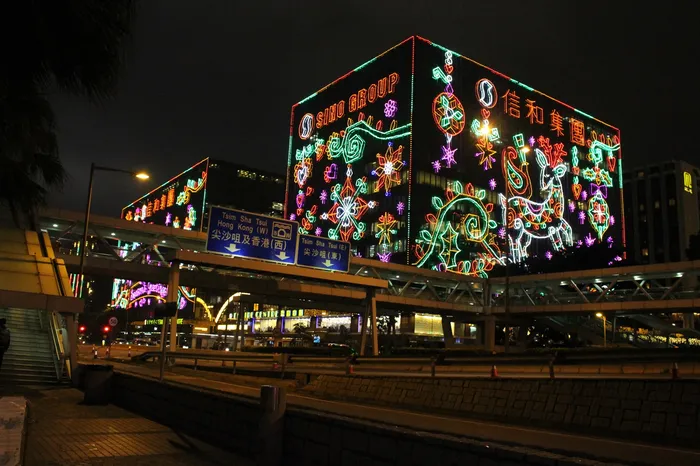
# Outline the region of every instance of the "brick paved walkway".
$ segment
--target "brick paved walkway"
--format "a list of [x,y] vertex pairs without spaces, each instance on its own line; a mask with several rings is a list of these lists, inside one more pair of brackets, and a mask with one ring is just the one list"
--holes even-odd
[[88,406],[81,404],[83,396],[81,391],[68,388],[41,390],[15,388],[15,392],[19,391],[30,400],[30,413],[26,455],[26,466],[56,465],[67,466],[152,466],[169,465],[178,466],[201,465],[251,465],[251,462],[187,437],[181,436],[166,427],[113,406]]

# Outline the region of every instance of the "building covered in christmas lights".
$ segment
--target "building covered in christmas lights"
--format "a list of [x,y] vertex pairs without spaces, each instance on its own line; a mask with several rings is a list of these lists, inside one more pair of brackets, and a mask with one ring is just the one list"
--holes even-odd
[[546,261],[580,248],[593,248],[608,265],[620,261],[626,238],[622,210],[622,164],[618,129],[505,75],[418,36],[414,35],[292,106],[285,206],[285,217],[298,221],[302,233],[351,241],[355,255],[485,278],[510,258],[513,263],[527,263],[535,258]]

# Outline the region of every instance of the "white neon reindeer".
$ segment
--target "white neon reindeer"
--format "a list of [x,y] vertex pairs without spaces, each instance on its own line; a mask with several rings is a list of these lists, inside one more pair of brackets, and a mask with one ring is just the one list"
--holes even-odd
[[540,190],[543,198],[543,202],[537,202],[522,196],[514,196],[506,200],[505,196],[499,195],[505,217],[504,222],[512,225],[508,235],[513,261],[517,263],[528,257],[528,249],[533,240],[549,239],[555,252],[567,246],[573,246],[572,228],[563,217],[565,205],[565,199],[561,179],[567,171],[567,165],[561,161],[561,157],[553,154],[551,150],[547,150],[547,155],[539,149],[535,149],[536,160],[540,168]]

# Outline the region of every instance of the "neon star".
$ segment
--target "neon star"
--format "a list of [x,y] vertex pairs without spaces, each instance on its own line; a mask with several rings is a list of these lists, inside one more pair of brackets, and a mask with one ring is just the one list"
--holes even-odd
[[455,161],[454,155],[457,149],[457,148],[453,149],[449,146],[441,146],[442,153],[441,160],[444,161],[447,168],[450,168],[452,164],[456,164],[456,159]]
[[444,229],[439,236],[442,243],[442,247],[439,254],[442,262],[448,269],[457,267],[457,257],[461,250],[458,245],[459,233],[452,227],[451,223],[447,223]]
[[480,150],[475,155],[475,157],[480,157],[479,164],[483,166],[485,171],[492,168],[492,164],[497,160],[492,155],[496,153],[493,149],[493,144],[489,141],[487,137],[481,137],[475,146]]

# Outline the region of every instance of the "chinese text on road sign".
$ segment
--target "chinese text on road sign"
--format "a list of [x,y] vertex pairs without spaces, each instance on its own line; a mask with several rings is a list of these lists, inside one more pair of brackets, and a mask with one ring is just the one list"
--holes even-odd
[[350,243],[339,241],[314,236],[300,235],[297,263],[299,265],[315,268],[323,270],[348,272],[349,268],[350,252]]
[[295,265],[299,223],[250,213],[213,206],[210,211],[206,250],[212,252]]

